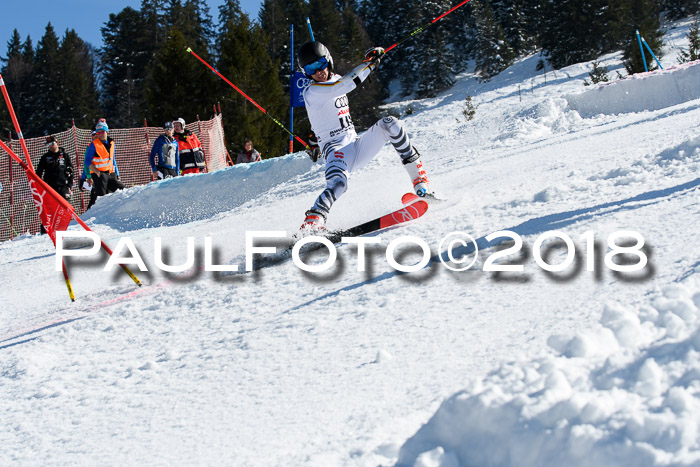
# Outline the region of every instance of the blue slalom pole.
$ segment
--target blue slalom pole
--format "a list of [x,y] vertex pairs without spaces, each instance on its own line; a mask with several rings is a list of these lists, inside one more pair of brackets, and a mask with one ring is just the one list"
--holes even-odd
[[[291,135],[293,132],[294,105],[293,100],[293,90],[290,84],[290,129],[291,133],[289,140],[289,154],[293,153],[293,138]],[[294,28],[292,23],[290,26],[290,39],[291,47],[290,45],[291,67],[291,75],[293,76],[295,72],[294,55]]]
[[636,33],[639,44],[640,49],[644,66],[645,70],[645,72],[648,72],[648,69],[645,56],[644,50],[642,45],[641,38],[640,34],[638,30],[636,30]]
[[648,44],[643,37],[641,39],[643,43],[649,51],[662,71],[663,69],[663,68],[660,62]]
[[311,41],[315,41],[314,35],[312,29],[310,21],[310,20],[307,16],[306,20],[310,35]]

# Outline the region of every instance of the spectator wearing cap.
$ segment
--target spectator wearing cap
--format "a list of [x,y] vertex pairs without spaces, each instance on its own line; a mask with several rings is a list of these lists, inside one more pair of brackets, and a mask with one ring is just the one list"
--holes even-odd
[[84,175],[91,188],[91,194],[88,209],[95,203],[98,197],[125,188],[125,185],[120,181],[118,168],[114,157],[115,149],[115,144],[112,138],[108,136],[109,128],[105,120],[100,120],[95,127],[96,136],[88,147],[86,151],[84,163]]
[[196,135],[190,131],[185,129],[185,121],[181,117],[173,121],[174,127],[174,136],[177,141],[179,146],[180,168],[182,174],[199,173],[204,171],[206,167],[204,152],[200,141]]
[[47,136],[45,144],[47,151],[41,158],[36,171],[37,175],[41,178],[60,195],[67,200],[71,199],[73,180],[73,168],[71,160],[67,155],[63,147],[59,147],[57,139],[53,136]]
[[244,141],[244,150],[238,154],[236,164],[245,163],[257,162],[261,160],[261,157],[258,151],[253,148],[252,142],[249,138]]
[[159,179],[177,177],[180,165],[179,143],[174,139],[174,127],[173,122],[168,121],[163,125],[164,133],[158,137],[154,143],[150,153],[149,161],[152,169],[154,179]]

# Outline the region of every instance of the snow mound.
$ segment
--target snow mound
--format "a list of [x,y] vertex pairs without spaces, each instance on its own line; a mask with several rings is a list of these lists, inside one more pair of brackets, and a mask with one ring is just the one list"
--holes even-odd
[[509,145],[519,144],[524,141],[530,142],[543,139],[555,134],[570,132],[582,119],[578,113],[568,108],[568,102],[562,98],[548,98],[507,118],[502,134],[504,144]]
[[582,117],[586,118],[601,114],[607,115],[658,110],[700,98],[700,61],[695,61],[678,66],[646,73],[635,74],[625,79],[606,83],[588,91],[564,96],[570,108],[578,112]]
[[603,174],[589,177],[589,181],[612,181],[616,186],[629,185],[636,183],[644,183],[665,177],[676,176],[690,176],[700,173],[700,136],[690,137],[685,141],[667,148],[657,153],[647,155],[629,166],[615,168]]
[[519,466],[664,465],[697,465],[700,461],[700,334],[700,275],[696,274],[683,282],[669,285],[650,303],[637,311],[613,302],[606,306],[599,324],[594,328],[571,337],[556,335],[549,337],[548,344],[556,352],[531,361],[517,361],[506,364],[469,389],[456,394],[444,402],[434,416],[401,449],[398,465],[424,465],[426,458],[446,460],[446,465]]
[[[254,163],[237,165],[212,173],[192,175],[168,179],[124,190],[99,198],[95,205],[85,216],[95,223],[107,225],[122,232],[144,228],[179,225],[210,218],[215,215],[241,206],[255,199],[272,188],[285,183],[294,183],[296,177],[309,171],[313,164],[303,152],[289,155]],[[203,177],[207,183],[201,182]]]

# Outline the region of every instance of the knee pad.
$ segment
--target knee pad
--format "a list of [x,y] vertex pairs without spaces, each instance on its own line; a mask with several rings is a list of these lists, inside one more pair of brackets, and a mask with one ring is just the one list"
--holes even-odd
[[393,116],[382,118],[379,124],[388,142],[390,142],[403,160],[409,158],[412,154],[412,149],[410,139],[404,130],[402,125],[398,119]]
[[333,176],[327,180],[326,188],[332,191],[336,199],[340,196],[347,190],[348,180],[346,176],[342,175],[336,175],[338,176]]
[[380,122],[380,126],[388,136],[393,138],[398,137],[402,130],[402,125],[396,117],[390,116],[383,118]]

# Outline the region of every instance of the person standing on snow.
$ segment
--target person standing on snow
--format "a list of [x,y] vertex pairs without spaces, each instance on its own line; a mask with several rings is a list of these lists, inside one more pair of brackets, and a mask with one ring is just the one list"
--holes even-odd
[[206,167],[205,158],[201,143],[197,136],[190,131],[185,129],[185,122],[183,118],[179,118],[173,122],[175,131],[174,137],[177,141],[179,146],[180,162],[180,169],[183,175],[193,173],[198,173],[203,172]]
[[90,199],[87,209],[90,209],[98,197],[126,188],[119,178],[119,173],[114,155],[115,151],[115,143],[108,135],[109,129],[107,123],[102,120],[95,127],[96,137],[88,147],[85,155],[84,166],[85,170],[83,174],[91,188]]
[[302,231],[317,231],[323,229],[328,214],[333,204],[347,189],[349,174],[363,167],[377,155],[386,142],[390,142],[398,153],[412,181],[415,193],[422,197],[432,194],[418,151],[412,146],[409,138],[399,121],[394,117],[387,117],[377,122],[361,136],[357,135],[350,115],[347,94],[363,82],[378,65],[384,53],[384,48],[376,47],[366,51],[364,62],[342,77],[333,72],[333,59],[327,48],[320,42],[312,41],[302,45],[298,53],[298,64],[306,76],[314,81],[303,92],[307,113],[317,141],[310,140],[311,150],[306,150],[314,162],[321,158],[326,160],[325,170],[326,188],[317,199],[312,208],[306,212],[306,217],[301,227]]
[[70,200],[72,193],[71,188],[73,184],[73,166],[70,158],[65,152],[64,148],[58,146],[57,139],[53,136],[47,136],[45,144],[48,150],[41,158],[37,167],[36,174],[46,182],[52,188],[66,200]]
[[179,149],[179,145],[173,136],[174,130],[173,122],[168,121],[163,125],[164,133],[158,137],[154,143],[150,153],[149,160],[155,180],[174,177],[178,176],[180,164]]
[[[37,176],[42,179],[61,196],[69,201],[72,195],[73,175],[73,166],[70,158],[65,152],[64,147],[59,147],[57,139],[53,136],[47,136],[45,144],[48,150],[40,159],[36,172]],[[40,229],[41,234],[47,234],[45,229],[41,224]]]

